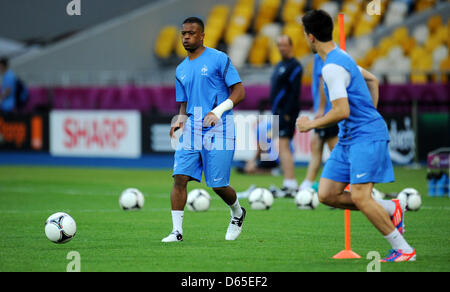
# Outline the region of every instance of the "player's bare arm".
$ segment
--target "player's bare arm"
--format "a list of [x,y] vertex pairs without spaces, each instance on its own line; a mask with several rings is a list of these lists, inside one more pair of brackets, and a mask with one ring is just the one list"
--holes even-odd
[[333,124],[335,124],[344,119],[348,118],[350,114],[350,110],[347,98],[340,98],[331,102],[332,104],[332,109],[324,116],[314,120],[310,120],[307,116],[302,116],[297,119],[297,127],[300,132],[307,132],[312,129],[319,128],[323,128]]
[[241,82],[235,84],[230,87],[231,91],[231,94],[227,100],[226,100],[206,115],[203,124],[204,127],[214,126],[218,121],[221,117],[224,112],[230,110],[241,102],[245,99],[245,89]]
[[170,132],[170,136],[171,138],[174,137],[174,132],[183,127],[183,125],[187,118],[186,112],[187,102],[182,102],[180,105],[179,113],[176,120],[174,124],[172,124]]
[[371,95],[374,106],[377,108],[378,101],[379,97],[379,82],[375,75],[374,75],[370,72],[362,68],[361,72],[365,80]]

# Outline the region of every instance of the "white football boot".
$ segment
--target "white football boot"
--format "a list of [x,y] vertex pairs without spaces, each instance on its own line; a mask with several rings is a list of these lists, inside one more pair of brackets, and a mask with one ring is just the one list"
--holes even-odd
[[243,222],[245,218],[246,214],[246,210],[242,207],[241,206],[242,211],[242,215],[240,218],[236,217],[232,217],[226,233],[225,239],[228,240],[235,240],[240,235],[242,228]]
[[183,239],[182,234],[177,231],[174,231],[167,236],[168,237],[163,238],[161,242],[178,242],[183,241]]

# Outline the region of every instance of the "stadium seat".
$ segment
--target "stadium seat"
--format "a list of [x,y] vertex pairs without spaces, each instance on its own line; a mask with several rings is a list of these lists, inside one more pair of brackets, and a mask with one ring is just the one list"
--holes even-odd
[[233,9],[227,29],[225,33],[225,41],[227,45],[231,45],[235,38],[246,33],[251,23],[253,17],[254,11],[254,0],[238,0]]
[[205,35],[205,45],[208,47],[217,48],[218,43],[222,39],[228,19],[229,10],[228,6],[224,5],[217,5],[212,8],[210,13],[206,22]]
[[407,76],[402,72],[409,72],[411,67],[411,62],[409,57],[404,56],[404,52],[402,47],[398,44],[395,44],[388,52],[386,58],[380,58],[385,62],[381,63],[377,63],[374,67],[379,66],[378,68],[374,68],[374,71],[378,71],[386,76],[388,82],[394,84],[402,84],[407,82]]
[[276,23],[270,23],[266,25],[261,29],[261,34],[269,37],[272,41],[276,41],[278,37],[279,36],[280,36],[282,29],[281,25]]
[[386,56],[390,50],[395,44],[395,43],[391,36],[386,36],[388,37],[384,37],[378,46],[379,48],[379,54],[383,56]]
[[448,57],[440,63],[442,64],[439,65],[439,70],[443,71],[443,73],[441,75],[441,81],[444,82],[449,82],[450,80],[449,78],[450,74],[450,56],[446,56]]
[[365,57],[365,63],[366,63],[368,68],[370,68],[378,57],[379,57],[379,53],[378,49],[374,47],[369,50]]
[[443,25],[443,23],[442,19],[440,15],[433,15],[428,19],[427,26],[430,32],[430,34],[433,34],[437,29]]
[[305,6],[307,1],[305,0],[286,0],[283,6],[282,5],[281,16],[282,20],[285,24],[290,23],[299,23],[298,21],[299,17],[303,14]]
[[393,61],[400,60],[398,59],[404,58],[403,51],[403,49],[398,45],[394,45],[396,46],[391,47],[387,55],[388,58]]
[[325,11],[330,14],[331,17],[334,18],[336,17],[339,11],[339,5],[338,3],[333,1],[329,1],[322,4],[320,8],[321,9]]
[[206,26],[205,31],[204,45],[208,47],[215,48],[216,48],[221,37],[221,32],[219,28],[213,27],[209,28],[207,27]]
[[355,50],[357,51],[357,58],[363,58],[366,54],[374,45],[372,38],[366,36],[358,39],[355,46]]
[[426,74],[420,73],[411,73],[411,78],[410,80],[412,84],[423,84],[428,82],[428,80]]
[[254,23],[254,29],[256,33],[259,33],[260,31],[265,25],[273,22],[278,14],[281,2],[280,0],[262,0],[258,8],[258,12]]
[[280,35],[281,35],[282,29],[281,25],[275,23],[271,23],[266,25],[261,29],[261,35],[266,36],[270,39],[268,46],[269,46],[269,51],[268,55],[270,65],[274,65],[276,64],[281,60],[281,56],[277,46],[277,40]]
[[233,64],[236,68],[240,68],[244,66],[249,54],[250,49],[252,45],[253,39],[252,35],[248,34],[245,34],[237,36],[229,48],[228,54]]
[[428,27],[424,24],[420,25],[417,25],[419,26],[415,27],[412,34],[417,43],[421,45],[425,44],[429,36],[429,31]]
[[448,44],[448,43],[450,39],[450,27],[448,26],[440,26],[435,32],[435,37],[439,39],[443,44]]
[[239,27],[231,25],[230,25],[225,34],[225,40],[226,44],[230,46],[237,37],[244,34],[244,30]]
[[438,46],[433,52],[432,59],[433,57],[433,69],[438,70],[440,66],[441,63],[449,56],[448,47],[442,44]]
[[[359,37],[367,35],[372,31],[371,26],[367,23],[363,21],[359,21],[361,22],[357,24],[354,30],[353,34],[355,37]],[[334,37],[333,39],[335,39]]]
[[419,46],[417,46],[411,50],[411,54],[410,55],[412,62],[416,63],[417,62],[424,56],[426,55],[426,52],[424,48]]
[[157,38],[155,45],[155,54],[160,58],[165,59],[169,57],[170,57],[174,50],[176,44],[177,32],[177,28],[174,26],[167,26],[162,28]]
[[259,67],[264,65],[266,63],[268,55],[268,51],[269,47],[268,47],[270,40],[267,36],[259,35],[254,38],[252,47],[250,51],[249,60],[250,64],[254,65]]
[[408,11],[408,4],[402,1],[391,1],[391,2],[388,6],[388,8],[386,14],[384,18],[384,24],[385,26],[389,26],[399,24],[403,22],[406,16]]
[[321,6],[326,2],[328,2],[328,0],[314,0],[316,1],[312,1],[313,10],[314,9],[320,9]]
[[381,16],[375,15],[370,15],[366,13],[364,13],[358,17],[360,18],[356,20],[354,29],[353,34],[354,37],[358,37],[371,33],[375,27],[379,24],[381,20]]
[[303,30],[303,26],[293,23],[287,23],[283,28],[282,33],[288,35],[291,39],[293,43],[294,51],[294,55],[296,58],[300,58],[305,56],[309,54],[310,50],[307,44],[305,39]]
[[430,8],[434,5],[436,1],[434,0],[417,0],[419,1],[414,1],[415,3],[415,11],[417,12],[421,12]]
[[361,1],[347,1],[343,3],[342,12],[344,13],[345,17],[344,21],[345,25],[346,36],[349,36],[353,34],[353,31],[358,18],[359,18],[362,13],[362,5]]
[[180,58],[185,58],[187,55],[187,53],[182,43],[182,40],[181,33],[178,33],[178,37],[177,38],[175,51],[176,55]]
[[409,38],[409,33],[408,28],[404,26],[399,26],[401,27],[396,28],[392,34],[393,40],[397,43],[399,44],[403,42]]
[[411,59],[411,83],[426,83],[428,80],[426,72],[432,70],[433,66],[432,56],[423,48],[419,48],[413,51]]
[[416,48],[416,40],[412,37],[408,37],[407,39],[402,42],[401,41],[401,45],[405,54],[406,55],[410,55],[411,51],[415,46]]

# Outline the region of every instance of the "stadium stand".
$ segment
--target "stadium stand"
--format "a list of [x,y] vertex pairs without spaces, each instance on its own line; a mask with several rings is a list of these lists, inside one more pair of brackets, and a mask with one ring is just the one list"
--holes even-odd
[[[228,27],[223,39],[233,61],[240,67],[247,65],[259,68],[276,63],[281,59],[275,44],[277,35],[286,34],[292,38],[295,49],[295,57],[307,63],[310,53],[303,36],[302,26],[298,23],[303,12],[310,8],[318,8],[326,10],[336,19],[336,15],[341,11],[345,14],[345,32],[350,44],[348,50],[361,66],[372,70],[380,76],[384,76],[388,83],[407,83],[420,84],[430,81],[446,81],[448,74],[435,72],[448,72],[449,55],[448,51],[450,22],[447,15],[433,14],[428,18],[405,26],[405,21],[416,15],[436,8],[439,3],[448,8],[449,3],[440,3],[436,1],[381,1],[380,15],[371,15],[365,12],[365,1],[355,0],[338,1],[270,0],[255,1],[251,0],[238,0],[233,8],[230,20],[226,22],[228,11],[223,4],[213,8],[207,22],[212,26],[208,32],[212,34],[211,41],[206,42],[212,47],[218,48],[224,27]],[[392,27],[391,31],[378,40],[370,35],[375,31]],[[335,30],[334,39],[338,40],[338,30]],[[306,64],[307,70],[311,70],[311,66]],[[186,55],[176,54],[182,58]],[[217,21],[211,21],[214,16]]]
[[[3,24],[14,24],[13,26],[9,25],[0,25],[0,36],[12,42],[18,42],[27,47],[46,46],[72,36],[77,32],[89,29],[99,24],[121,16],[134,10],[139,9],[150,3],[155,3],[159,0],[111,0],[107,1],[108,5],[105,5],[105,1],[82,1],[82,17],[73,17],[68,19],[66,12],[66,6],[70,1],[53,0],[39,1],[17,0],[13,1],[3,1],[0,5],[0,18]],[[0,44],[0,54],[5,55],[1,50]],[[13,55],[6,54],[11,58]]]
[[[135,108],[144,111],[158,111],[169,113],[175,111],[177,105],[171,101],[174,94],[173,77],[175,67],[186,55],[179,33],[179,22],[187,15],[198,15],[204,18],[206,25],[205,45],[227,52],[245,82],[250,98],[240,105],[242,109],[251,109],[262,98],[267,97],[267,85],[270,79],[271,69],[281,58],[276,45],[276,38],[281,34],[288,34],[294,42],[296,56],[304,66],[303,84],[308,87],[311,81],[312,56],[303,36],[303,30],[300,23],[301,15],[310,8],[319,8],[328,11],[334,18],[340,12],[344,12],[347,49],[359,65],[375,73],[391,92],[394,85],[426,85],[432,83],[448,84],[450,65],[449,53],[450,1],[414,1],[402,0],[380,1],[380,15],[368,15],[366,1],[358,0],[327,1],[289,0],[224,0],[216,2],[204,0],[195,0],[195,8],[185,2],[173,0],[149,6],[104,24],[85,31],[58,44],[45,48],[41,52],[13,59],[11,63],[31,86],[30,101],[26,108],[29,112],[38,107],[64,109],[73,108],[100,109]],[[308,88],[304,88],[302,98],[309,102]],[[175,7],[184,12],[173,16]],[[445,87],[433,92],[445,93]],[[338,31],[335,29],[334,40],[338,40]],[[436,97],[436,102],[441,102],[440,97]]]
[[177,39],[179,39],[179,35],[177,32],[177,27],[175,26],[165,26],[160,32],[157,39],[156,38],[155,49],[155,54],[160,58],[165,59],[169,57],[175,49],[177,44]]

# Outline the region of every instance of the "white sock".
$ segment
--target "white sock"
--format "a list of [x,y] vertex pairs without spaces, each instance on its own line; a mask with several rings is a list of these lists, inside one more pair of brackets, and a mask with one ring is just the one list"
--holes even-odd
[[242,216],[242,212],[243,213],[238,199],[236,199],[235,203],[234,203],[231,205],[229,205],[231,210],[231,216],[234,217],[240,218]]
[[406,241],[402,235],[401,235],[397,229],[394,229],[394,231],[388,235],[384,236],[387,241],[391,244],[392,248],[397,250],[400,249],[404,252],[406,253],[410,253],[414,250],[413,249]]
[[300,190],[307,189],[307,188],[311,188],[314,182],[310,181],[306,179],[305,179],[300,186]]
[[173,228],[172,232],[177,231],[181,234],[183,234],[182,225],[184,213],[184,211],[177,210],[173,210],[171,211],[172,215]]
[[395,211],[396,207],[395,203],[391,200],[385,200],[374,198],[376,202],[377,202],[388,212],[389,216],[393,216],[393,215]]
[[283,183],[283,187],[286,187],[292,189],[297,189],[298,187],[298,183],[296,179],[284,179]]

